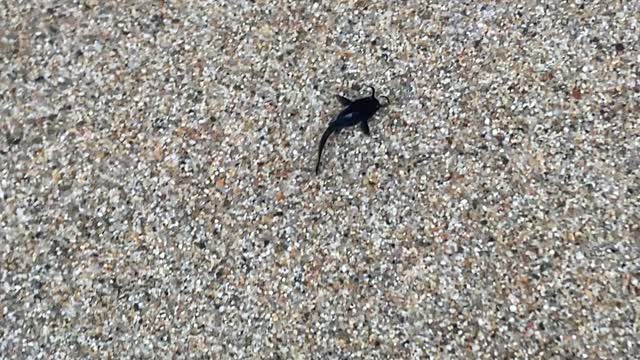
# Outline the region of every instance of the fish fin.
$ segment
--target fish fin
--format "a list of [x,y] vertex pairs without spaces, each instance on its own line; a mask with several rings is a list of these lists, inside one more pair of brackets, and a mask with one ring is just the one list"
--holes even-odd
[[368,121],[364,120],[360,122],[360,125],[361,129],[365,135],[370,136],[370,130],[368,125]]
[[336,95],[337,100],[344,106],[348,106],[352,104],[352,101],[349,99],[345,97],[340,95]]

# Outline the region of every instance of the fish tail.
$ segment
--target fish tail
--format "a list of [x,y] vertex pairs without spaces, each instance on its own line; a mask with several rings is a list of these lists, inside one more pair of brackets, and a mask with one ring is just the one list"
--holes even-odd
[[325,131],[322,136],[320,143],[318,157],[317,163],[315,171],[317,176],[319,172],[321,158],[324,147],[326,142],[331,134],[335,131],[336,128],[332,123]]

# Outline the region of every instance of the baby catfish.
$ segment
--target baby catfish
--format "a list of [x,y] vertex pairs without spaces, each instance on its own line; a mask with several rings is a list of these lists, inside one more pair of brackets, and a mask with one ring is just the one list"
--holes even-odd
[[368,120],[376,113],[378,109],[388,106],[389,100],[385,95],[380,98],[385,98],[386,102],[383,106],[375,97],[375,87],[369,86],[371,89],[371,96],[352,101],[345,97],[336,95],[339,102],[346,107],[334,120],[330,122],[328,127],[323,134],[320,143],[317,163],[315,171],[318,175],[323,149],[327,140],[331,134],[339,132],[341,129],[359,124],[365,135],[370,135]]

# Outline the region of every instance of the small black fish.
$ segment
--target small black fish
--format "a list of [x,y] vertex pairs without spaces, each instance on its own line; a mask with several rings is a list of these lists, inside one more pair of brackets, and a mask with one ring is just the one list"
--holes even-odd
[[318,158],[316,168],[316,175],[319,172],[320,162],[324,146],[327,140],[332,133],[337,132],[344,128],[354,126],[359,123],[361,128],[365,135],[370,135],[368,120],[376,113],[378,109],[388,106],[389,100],[385,95],[380,98],[385,98],[386,102],[383,106],[375,97],[375,87],[369,86],[372,91],[371,96],[352,101],[345,97],[336,95],[339,102],[346,107],[329,125],[323,134],[320,143]]

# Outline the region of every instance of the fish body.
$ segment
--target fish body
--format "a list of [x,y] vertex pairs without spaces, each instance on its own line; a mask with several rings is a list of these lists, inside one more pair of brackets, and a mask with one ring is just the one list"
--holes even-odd
[[385,96],[387,103],[383,106],[375,96],[375,89],[371,86],[372,92],[371,96],[358,99],[354,101],[339,95],[335,96],[341,104],[345,107],[329,125],[321,137],[315,173],[318,174],[323,150],[326,143],[331,134],[338,132],[342,129],[354,126],[359,124],[364,134],[370,136],[370,131],[368,123],[369,119],[381,108],[387,106],[389,101]]

